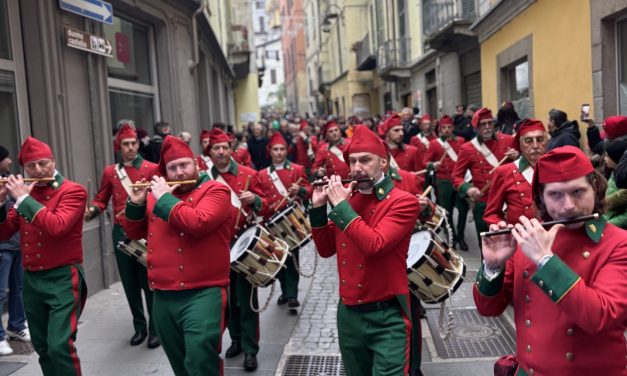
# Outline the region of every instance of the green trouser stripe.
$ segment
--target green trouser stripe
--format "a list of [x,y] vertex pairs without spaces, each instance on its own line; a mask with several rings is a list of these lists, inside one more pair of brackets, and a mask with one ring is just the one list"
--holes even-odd
[[[146,267],[139,263],[135,258],[120,251],[117,245],[124,237],[125,233],[121,226],[116,224],[113,228],[112,234],[116,260],[120,277],[127,301],[129,307],[132,315],[134,330],[138,333],[145,332],[147,328],[146,317],[141,292],[144,291],[149,317],[151,313],[153,302],[153,292],[148,288],[147,272]],[[151,334],[155,334],[154,326],[151,319],[148,328]]]
[[[253,311],[250,306],[250,296],[253,286],[246,280],[244,276],[231,270],[230,275],[229,310],[229,316],[228,327],[230,336],[233,342],[240,342],[243,350],[246,353],[257,354],[259,350],[259,314]],[[257,309],[259,306],[257,292],[254,288],[253,303]]]
[[[457,193],[454,189],[451,181],[439,179],[437,182],[437,203],[445,209],[447,210],[447,217],[450,224],[453,224],[453,211],[456,200]],[[455,237],[455,231],[454,226],[452,226],[453,232],[453,237]]]
[[35,272],[24,272],[24,305],[31,335],[32,343],[39,356],[39,363],[45,376],[80,375],[81,371],[80,361],[74,343],[76,339],[78,320],[80,316],[86,299],[87,291],[81,266],[74,265],[66,265],[54,269]]
[[460,238],[464,238],[465,230],[469,208],[469,204],[467,200],[457,195],[455,199],[455,206],[458,211],[458,220],[456,228],[456,233],[459,234]]
[[299,250],[291,251],[291,256],[288,257],[285,264],[286,268],[281,268],[277,276],[279,280],[282,294],[286,298],[298,298],[298,287],[300,276],[294,264],[295,261],[298,265],[299,259]]
[[477,233],[478,243],[481,248],[482,244],[480,233],[488,231],[488,225],[483,219],[483,215],[485,211],[487,204],[482,202],[476,202],[473,210],[473,214],[475,226]]
[[420,370],[421,364],[422,340],[422,336],[420,316],[420,300],[415,295],[410,293],[411,311],[412,330],[411,331],[411,349],[410,368],[412,373]]
[[205,375],[215,376],[222,375],[223,369],[223,364],[219,354],[221,350],[222,335],[224,327],[224,321],[227,304],[226,288],[216,287],[176,291],[155,290],[154,295],[153,317],[158,335],[175,375],[180,376]]
[[340,302],[338,306],[337,320],[339,339],[339,345],[347,375],[352,376],[372,375],[383,376],[394,376],[407,374],[411,324],[408,318],[404,315],[401,307],[396,305],[372,312],[365,313],[353,310],[347,307]]

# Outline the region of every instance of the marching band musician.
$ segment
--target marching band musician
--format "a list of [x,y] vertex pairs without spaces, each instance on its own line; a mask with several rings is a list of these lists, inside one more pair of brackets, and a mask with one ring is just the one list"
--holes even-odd
[[[510,159],[515,159],[516,151],[511,148],[511,143],[506,140],[499,140],[495,132],[494,118],[491,111],[487,108],[483,108],[474,113],[471,124],[477,131],[477,136],[460,146],[459,156],[452,173],[453,185],[461,197],[470,199],[474,203],[473,214],[477,236],[482,232],[487,231],[488,226],[483,220],[483,215],[487,202],[487,186],[491,179],[491,172],[504,161],[505,155]],[[466,171],[469,170],[472,176],[472,182],[465,181]]]
[[397,114],[393,114],[382,123],[379,127],[378,132],[390,149],[391,155],[390,162],[394,168],[398,168],[402,170],[415,172],[420,170],[423,165],[424,155],[419,154],[418,147],[403,144],[403,125],[401,122],[401,117]]
[[508,225],[504,221],[490,225],[491,232],[506,227],[512,228],[511,234],[483,238],[483,263],[477,275],[477,282],[473,287],[474,300],[480,313],[487,316],[499,316],[509,304],[513,303],[515,315],[518,369],[515,375],[626,375],[625,340],[624,333],[627,316],[627,233],[603,219],[606,180],[592,165],[584,153],[576,147],[564,146],[550,151],[537,160],[532,183],[532,194],[542,220],[558,220],[599,213],[599,219],[565,225],[555,225],[549,230],[544,229],[536,218],[520,217],[518,223]]
[[[255,215],[262,215],[267,205],[263,188],[260,184],[256,170],[237,164],[231,157],[232,151],[227,134],[215,127],[211,132],[209,145],[207,149],[212,166],[208,167],[208,173],[212,179],[219,181],[228,187],[231,192],[232,227],[231,227],[232,237],[236,236],[244,227],[249,218]],[[244,367],[248,372],[256,369],[258,365],[256,355],[259,350],[259,314],[253,311],[249,304],[251,292],[253,294],[253,305],[258,306],[257,294],[252,285],[244,276],[231,270],[230,277],[229,306],[230,316],[228,326],[232,343],[225,353],[226,358],[231,358],[239,355],[243,350],[245,354]]]
[[326,142],[319,143],[316,153],[316,157],[312,167],[315,177],[319,178],[325,176],[338,175],[345,180],[349,174],[349,169],[347,163],[344,159],[344,153],[350,142],[342,137],[341,131],[339,126],[335,120],[330,120],[323,125],[320,134],[325,138]]
[[[460,149],[465,140],[462,137],[454,136],[453,131],[454,130],[453,119],[447,115],[443,115],[438,125],[439,131],[439,138],[430,141],[427,151],[425,159],[428,163],[428,167],[432,168],[436,171],[437,191],[437,203],[447,210],[449,223],[451,223],[453,228],[455,242],[460,245],[461,250],[468,251],[468,246],[465,241],[464,237],[467,213],[469,208],[468,203],[457,194],[452,182],[452,172],[459,157]],[[453,225],[453,208],[457,208],[459,213],[457,226]]]
[[318,147],[317,138],[312,136],[312,127],[306,119],[301,119],[300,124],[300,130],[294,138],[292,148],[294,148],[295,161],[297,163],[305,168],[307,176],[311,176],[312,172],[311,170],[315,159],[316,151]]
[[410,144],[417,147],[424,149],[425,152],[427,148],[428,149],[430,141],[437,139],[437,135],[433,132],[431,119],[430,115],[426,114],[422,116],[419,126],[420,132],[415,136],[410,139]]
[[[536,217],[531,190],[531,184],[535,165],[538,159],[546,152],[548,141],[548,135],[542,122],[534,119],[525,119],[519,124],[519,129],[514,138],[513,147],[521,153],[520,159],[498,167],[492,175],[492,182],[490,186],[487,205],[483,218],[488,225],[498,223],[502,221],[513,224],[517,223],[521,215],[530,218]],[[506,210],[503,209],[506,204]]]
[[205,171],[209,162],[209,158],[206,153],[207,148],[209,144],[209,140],[211,132],[205,129],[203,129],[200,134],[199,139],[200,137],[201,152],[196,158],[196,162],[200,171]]
[[[229,190],[222,184],[210,181],[205,173],[199,174],[191,148],[178,138],[167,136],[162,145],[159,169],[162,176],[153,176],[150,182],[150,190],[134,188],[126,205],[123,227],[131,239],[147,238],[147,264],[149,285],[154,291],[153,317],[156,329],[175,375],[221,375],[223,370],[222,360],[219,356],[225,321],[230,264],[231,210],[223,204],[229,200]],[[197,180],[196,184],[168,186],[164,177],[170,181]]]
[[158,174],[158,165],[145,160],[138,154],[139,144],[135,130],[129,124],[124,124],[118,131],[115,139],[120,151],[121,163],[105,166],[99,190],[91,204],[85,211],[84,217],[86,221],[92,220],[106,210],[109,200],[112,199],[112,203],[114,215],[114,224],[112,232],[114,251],[120,277],[124,291],[132,316],[135,333],[130,340],[130,346],[140,345],[148,335],[148,348],[157,348],[160,344],[151,318],[147,324],[141,293],[143,289],[149,318],[152,314],[153,294],[148,285],[146,268],[133,257],[119,250],[118,243],[124,239],[125,235],[122,224],[126,202],[132,189],[129,184],[144,179],[148,179]]
[[[29,136],[23,144],[19,156],[19,161],[30,178],[54,178],[52,182],[42,182],[25,185],[21,175],[9,176],[8,181],[0,186],[0,240],[9,239],[16,231],[20,232],[24,271],[24,305],[33,345],[39,356],[39,363],[44,375],[81,375],[81,367],[75,344],[78,322],[87,297],[87,291],[82,264],[83,260],[82,234],[84,213],[87,197],[86,191],[82,186],[63,177],[56,169],[56,161],[49,146],[38,139]],[[17,203],[8,212],[4,204],[7,194],[11,195]]]
[[252,161],[251,156],[246,143],[242,143],[243,134],[240,132],[235,133],[226,133],[229,137],[232,150],[232,158],[239,164],[250,168],[254,168]]
[[[416,222],[418,200],[412,195],[395,188],[390,178],[382,172],[387,165],[386,149],[381,139],[365,126],[356,126],[351,144],[345,152],[345,159],[349,164],[352,178],[374,178],[375,183],[369,182],[362,183],[352,182],[346,187],[342,185],[341,176],[331,175],[327,186],[314,188],[312,200],[313,206],[310,212],[313,239],[321,257],[337,256],[340,285],[337,320],[340,349],[348,375],[367,375],[372,374],[403,375],[409,372],[409,339],[411,328],[406,262],[411,232]],[[333,206],[328,221],[327,210],[328,202]]]
[[[266,197],[268,208],[268,215],[279,211],[290,203],[285,197],[302,201],[308,200],[311,196],[311,188],[304,167],[287,160],[287,143],[279,131],[271,137],[267,147],[272,163],[268,168],[259,171],[259,180],[266,193]],[[298,299],[298,292],[299,274],[294,263],[298,263],[298,250],[291,251],[291,257],[295,259],[286,261],[286,268],[281,270],[278,275],[282,293],[277,302],[279,305],[288,304],[288,308],[295,309],[300,306]]]

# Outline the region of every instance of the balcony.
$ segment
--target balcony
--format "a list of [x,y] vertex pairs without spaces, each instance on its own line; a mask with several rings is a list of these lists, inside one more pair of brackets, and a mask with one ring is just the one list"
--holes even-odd
[[384,81],[395,81],[400,78],[408,78],[412,76],[409,67],[411,60],[411,53],[410,49],[411,43],[410,38],[403,38],[405,39],[390,40],[386,41],[383,45],[379,46],[376,63],[377,63],[377,73]]
[[354,46],[354,50],[356,53],[356,63],[357,65],[356,70],[361,71],[366,71],[373,70],[376,66],[377,62],[376,55],[371,51],[369,37],[368,33],[364,38]]
[[229,62],[231,65],[235,74],[235,79],[241,79],[247,76],[250,72],[250,58],[251,52],[248,40],[248,31],[246,25],[231,25],[231,34],[228,46],[229,58]]
[[423,0],[423,20],[424,34],[426,38],[426,42],[432,49],[444,52],[449,52],[461,49],[470,45],[475,45],[479,43],[476,35],[469,28],[476,18],[475,0]]

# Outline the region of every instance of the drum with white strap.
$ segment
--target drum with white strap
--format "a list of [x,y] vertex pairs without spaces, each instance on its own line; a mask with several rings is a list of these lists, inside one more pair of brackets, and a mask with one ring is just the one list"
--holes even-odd
[[269,231],[275,236],[285,241],[288,245],[291,251],[299,249],[311,241],[311,226],[309,220],[305,214],[303,209],[298,203],[290,203],[281,211],[276,213],[267,221],[266,226]]

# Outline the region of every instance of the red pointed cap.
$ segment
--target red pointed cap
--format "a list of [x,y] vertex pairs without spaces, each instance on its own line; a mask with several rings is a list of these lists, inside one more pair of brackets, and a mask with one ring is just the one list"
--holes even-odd
[[210,135],[209,140],[210,138],[209,146],[219,143],[230,142],[230,138],[228,136],[225,132],[218,128],[213,128],[210,133]]
[[23,166],[27,163],[47,158],[54,158],[50,147],[45,143],[33,137],[29,136],[23,143],[18,157],[19,163]]
[[387,134],[393,127],[401,125],[401,117],[397,114],[393,114],[393,115],[387,118],[378,128],[378,134],[383,138],[385,138]]
[[611,139],[617,138],[622,136],[627,135],[627,116],[612,116],[605,119],[603,127],[608,138]]
[[269,157],[270,153],[269,155],[271,148],[275,145],[284,145],[287,149],[287,145],[288,146],[286,141],[280,132],[275,132],[272,136],[266,147],[266,151]]
[[514,137],[513,144],[513,148],[520,152],[520,139],[523,135],[532,131],[536,131],[538,130],[542,131],[546,131],[545,127],[541,121],[534,119],[524,119],[520,124],[518,131]]
[[116,135],[116,141],[120,144],[122,140],[131,138],[136,139],[137,135],[136,131],[132,128],[130,124],[126,123],[122,125],[122,126],[118,131]]
[[567,181],[579,178],[588,175],[594,171],[594,167],[588,158],[578,147],[570,146],[563,146],[552,150],[540,157],[535,166],[532,185],[534,193],[538,187],[538,184],[542,184]]
[[363,125],[357,125],[354,129],[353,135],[349,145],[344,152],[344,157],[345,163],[349,164],[349,155],[353,153],[368,152],[379,156],[382,158],[387,158],[387,152],[383,142],[380,137],[379,137],[367,127]]
[[438,122],[438,127],[448,124],[452,125],[453,124],[453,120],[450,116],[446,115],[443,115],[440,119],[439,124]]
[[164,140],[161,149],[160,154],[159,169],[163,177],[167,176],[166,169],[166,165],[170,162],[182,158],[190,158],[195,159],[194,154],[192,150],[188,144],[179,138],[173,136],[167,135]]
[[202,140],[209,139],[211,134],[211,132],[207,130],[203,129],[200,134],[199,140],[200,138],[201,142]]
[[430,115],[426,114],[422,116],[421,121],[429,121],[430,123],[431,119]]
[[494,118],[490,109],[486,108],[482,108],[475,112],[471,121],[473,128],[476,128],[481,120],[491,119],[495,119]]
[[326,137],[326,134],[330,129],[337,128],[339,129],[339,126],[335,120],[331,120],[324,124],[324,125],[321,130],[321,135],[322,133],[323,137]]
[[309,122],[305,119],[301,119],[300,124],[300,129],[301,131],[305,129],[308,125],[309,127]]

